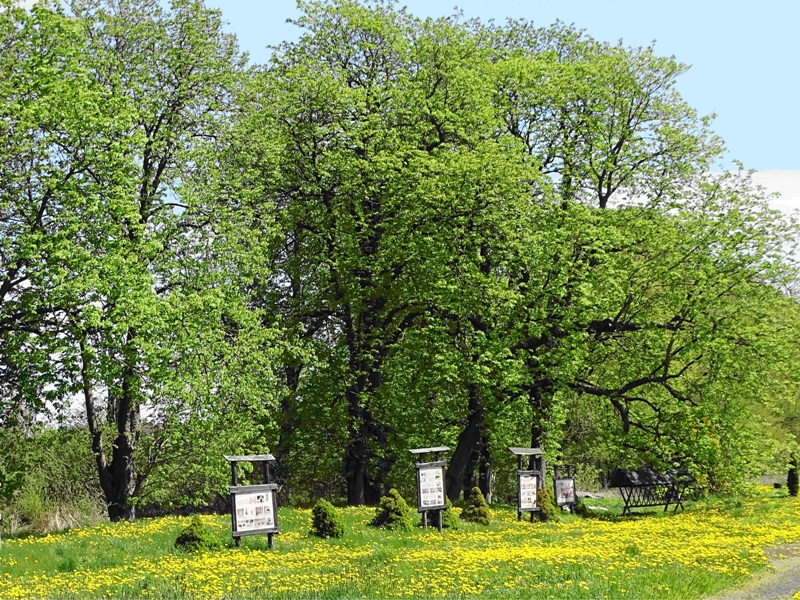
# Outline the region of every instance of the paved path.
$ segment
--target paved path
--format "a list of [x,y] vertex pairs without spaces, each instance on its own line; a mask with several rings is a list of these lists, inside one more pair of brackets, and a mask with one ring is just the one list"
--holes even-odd
[[800,543],[767,549],[766,554],[773,569],[760,577],[748,583],[742,588],[725,592],[712,598],[712,600],[749,600],[762,599],[766,600],[791,599],[795,593],[800,592]]

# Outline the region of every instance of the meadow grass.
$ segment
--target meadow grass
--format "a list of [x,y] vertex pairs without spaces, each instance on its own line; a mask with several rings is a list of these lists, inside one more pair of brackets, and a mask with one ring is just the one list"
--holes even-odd
[[348,531],[342,539],[321,540],[310,536],[311,510],[280,508],[281,535],[276,536],[274,551],[268,550],[266,537],[246,537],[238,550],[230,537],[230,517],[204,515],[203,520],[223,546],[217,550],[186,555],[172,544],[189,519],[172,517],[102,525],[53,534],[4,540],[0,555],[0,598],[280,598],[289,599],[368,598],[698,598],[736,585],[769,566],[763,550],[770,545],[800,542],[800,502],[795,498],[775,497],[772,489],[762,488],[757,496],[733,501],[713,500],[688,504],[686,512],[675,514],[654,510],[621,519],[618,500],[590,501],[611,509],[604,517],[584,519],[565,514],[562,523],[519,522],[514,507],[493,507],[490,527],[463,523],[456,531],[416,528],[411,534],[376,530],[367,526],[375,511],[369,508],[343,508]]

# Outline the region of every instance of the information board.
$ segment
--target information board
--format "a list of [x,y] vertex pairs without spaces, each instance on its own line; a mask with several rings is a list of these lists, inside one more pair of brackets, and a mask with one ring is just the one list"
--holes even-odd
[[418,465],[417,473],[418,479],[418,511],[425,511],[447,508],[444,483],[445,473],[445,468],[443,464],[435,463]]
[[260,533],[273,533],[279,531],[277,515],[277,502],[275,484],[247,486],[231,488],[233,500],[233,532],[234,536],[250,535]]
[[569,478],[567,479],[557,479],[555,482],[555,488],[556,502],[558,506],[576,503],[575,479]]
[[537,495],[539,478],[538,474],[527,472],[518,472],[519,505],[518,507],[520,511],[529,511],[538,510],[538,500]]

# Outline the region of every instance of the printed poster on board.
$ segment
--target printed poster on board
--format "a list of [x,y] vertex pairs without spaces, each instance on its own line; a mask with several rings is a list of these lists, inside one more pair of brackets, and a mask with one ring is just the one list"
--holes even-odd
[[240,532],[275,528],[276,524],[274,512],[274,503],[273,498],[274,490],[267,490],[248,493],[239,493],[235,495],[236,515],[236,530]]
[[571,504],[576,502],[576,496],[574,479],[564,479],[555,481],[556,502],[558,505]]
[[531,510],[537,508],[537,500],[538,476],[529,474],[519,474],[519,506],[520,510]]
[[419,467],[419,502],[422,509],[445,506],[446,504],[444,489],[444,468],[440,466]]

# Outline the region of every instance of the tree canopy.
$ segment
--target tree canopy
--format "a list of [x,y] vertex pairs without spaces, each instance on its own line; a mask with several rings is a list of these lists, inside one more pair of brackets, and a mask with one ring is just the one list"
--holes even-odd
[[[454,448],[446,479],[451,500],[477,486],[490,499],[493,481],[509,490],[496,464],[510,466],[506,445],[542,446],[550,461],[569,460],[591,475],[619,466],[684,464],[711,488],[729,485],[770,457],[797,454],[796,381],[790,375],[798,308],[792,296],[794,222],[773,210],[746,172],[713,173],[724,148],[710,124],[679,96],[674,83],[687,67],[648,48],[603,44],[573,27],[513,21],[500,25],[465,20],[460,14],[423,21],[390,1],[300,1],[300,38],[279,46],[268,64],[248,66],[220,17],[198,0],[174,0],[167,9],[154,0],[77,1],[0,11],[0,126],[5,142],[0,149],[0,420],[21,427],[46,410],[62,416],[70,400],[81,405],[110,518],[133,518],[137,502],[190,502],[223,488],[222,452],[272,450],[289,497],[342,496],[351,504],[375,503],[393,487],[411,484],[406,448],[446,443]],[[755,435],[763,423],[772,429],[770,445]]]

